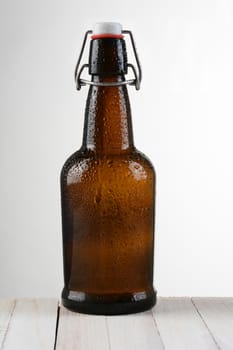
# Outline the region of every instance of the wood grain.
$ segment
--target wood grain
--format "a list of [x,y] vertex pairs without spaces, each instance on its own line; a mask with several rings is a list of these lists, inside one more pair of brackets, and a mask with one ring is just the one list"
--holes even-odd
[[4,342],[9,325],[12,314],[14,310],[15,304],[15,300],[0,300],[0,349],[4,348],[3,347]]
[[233,350],[233,298],[193,298],[193,301],[205,323],[207,327],[213,336],[220,349],[229,350]]
[[8,328],[5,337],[3,350],[7,350],[52,350],[54,346],[57,312],[57,305],[58,303],[56,299],[21,299],[16,301],[16,303],[13,314],[10,320]]
[[59,325],[58,329],[56,350],[109,350],[109,341],[107,329],[106,324],[106,317],[102,316],[86,315],[72,312],[61,306],[60,309]]
[[145,312],[136,314],[121,316],[117,316],[107,317],[107,321],[108,325],[111,350],[150,350],[154,349],[159,350],[165,350],[161,340],[155,323],[152,315],[151,311]]
[[[233,298],[159,298],[157,306],[150,311],[131,315],[117,316],[96,316],[74,313],[61,306],[57,334],[56,350],[158,350],[233,350]],[[18,300],[0,300],[0,350],[54,350],[58,303],[57,299],[20,299]]]
[[190,298],[159,298],[157,306],[153,309],[153,313],[158,329],[166,350],[205,350],[217,350],[218,348],[209,331],[200,317]]

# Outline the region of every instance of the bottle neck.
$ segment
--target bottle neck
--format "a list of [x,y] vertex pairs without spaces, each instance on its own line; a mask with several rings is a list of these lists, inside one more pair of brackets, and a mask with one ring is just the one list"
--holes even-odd
[[[84,131],[82,148],[86,150],[90,150],[100,155],[117,154],[127,153],[131,152],[134,147],[133,142],[133,136],[131,114],[127,88],[125,84],[120,86],[90,86],[86,105]],[[94,75],[91,81],[98,82],[120,82],[125,80],[124,74],[108,77],[102,77],[99,75]]]

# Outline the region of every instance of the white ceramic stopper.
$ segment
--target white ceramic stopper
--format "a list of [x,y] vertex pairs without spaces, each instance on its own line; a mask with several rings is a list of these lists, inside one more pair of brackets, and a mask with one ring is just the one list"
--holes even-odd
[[120,23],[112,22],[101,22],[99,23],[95,23],[93,27],[93,35],[106,34],[115,34],[117,35],[122,34],[122,27]]

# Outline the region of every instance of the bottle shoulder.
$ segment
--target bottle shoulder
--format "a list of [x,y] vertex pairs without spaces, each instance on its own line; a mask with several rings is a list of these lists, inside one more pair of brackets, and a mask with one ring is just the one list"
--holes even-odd
[[147,167],[151,169],[155,172],[155,170],[152,161],[142,152],[135,148],[131,152],[127,153],[118,154],[98,155],[90,151],[86,151],[81,149],[73,153],[65,162],[62,168],[61,173],[65,173],[75,166],[82,164],[90,164],[95,165],[107,163],[107,164],[112,163],[121,163],[126,165],[134,162],[139,164],[139,165]]
[[97,177],[104,181],[107,179],[119,179],[116,181],[124,181],[128,178],[132,178],[136,181],[145,181],[147,178],[154,182],[155,176],[155,171],[152,163],[146,155],[136,149],[131,152],[126,154],[102,155],[101,157],[92,152],[88,152],[80,150],[71,155],[64,164],[61,173],[61,183],[70,184],[86,181],[94,181]]
[[155,170],[154,166],[152,162],[149,158],[148,156],[147,156],[142,152],[137,149],[136,148],[132,154],[132,158],[134,161],[139,163],[152,171],[153,171],[154,175],[156,173]]
[[89,158],[81,149],[76,151],[68,157],[64,164],[63,164],[60,175],[61,179],[67,176],[67,174],[78,166],[83,164],[83,165],[89,161]]

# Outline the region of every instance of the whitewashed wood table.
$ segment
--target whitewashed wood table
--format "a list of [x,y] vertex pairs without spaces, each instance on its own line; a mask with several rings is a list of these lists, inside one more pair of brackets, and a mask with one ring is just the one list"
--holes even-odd
[[9,350],[96,350],[175,350],[191,349],[200,350],[233,350],[233,298],[159,298],[157,305],[153,310],[133,315],[117,316],[95,316],[72,313],[60,305],[56,299],[34,299],[0,300],[0,349]]

